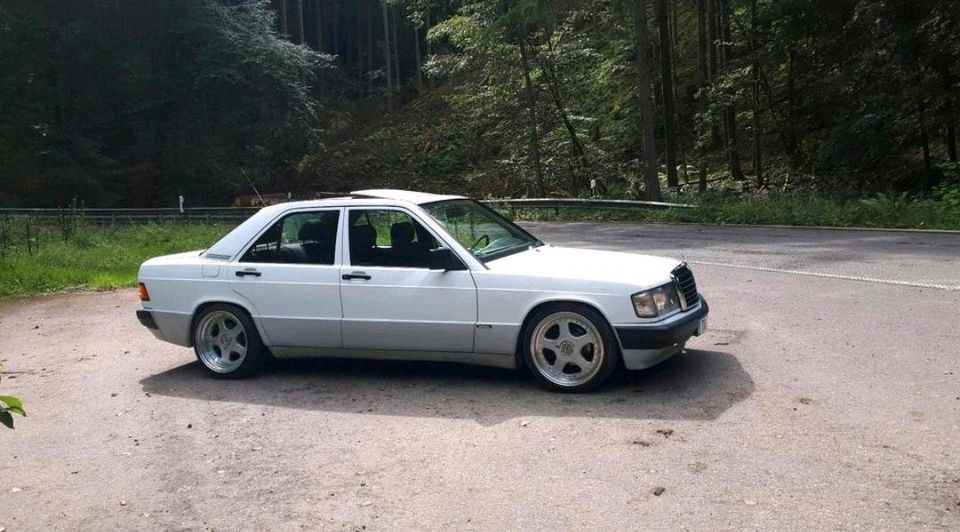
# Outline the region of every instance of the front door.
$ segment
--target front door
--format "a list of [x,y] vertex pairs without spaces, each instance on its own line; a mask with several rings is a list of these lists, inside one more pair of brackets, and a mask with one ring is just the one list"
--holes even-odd
[[227,273],[232,289],[250,301],[256,310],[256,316],[271,345],[285,347],[327,347],[338,348],[342,346],[340,327],[341,313],[339,292],[341,253],[338,239],[341,208],[293,212],[286,215],[271,226],[245,251],[240,260],[231,264]]
[[472,352],[477,315],[476,287],[469,270],[451,271],[429,270],[428,253],[442,245],[434,234],[405,210],[382,208],[349,208],[345,264],[341,270],[341,292],[343,315],[342,329],[344,348],[452,352]]

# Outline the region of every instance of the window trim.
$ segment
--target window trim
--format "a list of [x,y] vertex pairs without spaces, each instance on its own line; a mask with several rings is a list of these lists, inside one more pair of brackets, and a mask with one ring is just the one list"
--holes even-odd
[[375,205],[345,207],[345,212],[341,219],[341,238],[343,243],[341,247],[342,253],[342,266],[360,269],[365,268],[376,268],[396,270],[430,270],[429,267],[417,267],[382,265],[354,265],[351,258],[349,237],[350,221],[350,212],[355,211],[393,211],[407,214],[414,221],[418,223],[434,237],[442,248],[447,248],[459,259],[466,272],[470,269],[459,253],[450,243],[445,235],[439,233],[414,212],[402,206],[386,205],[379,206]]
[[[344,226],[345,212],[344,207],[336,206],[337,207],[291,209],[280,213],[266,224],[245,244],[232,262],[239,264],[248,264],[282,266],[321,267],[341,267],[344,263],[342,249],[342,230]],[[263,235],[278,223],[290,216],[302,214],[318,213],[336,211],[338,215],[334,260],[332,264],[297,263],[285,262],[249,262],[242,260]]]

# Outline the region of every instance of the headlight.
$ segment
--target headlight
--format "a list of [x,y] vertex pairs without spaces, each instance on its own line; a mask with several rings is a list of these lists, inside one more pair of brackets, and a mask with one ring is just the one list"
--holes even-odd
[[659,287],[646,291],[635,294],[631,297],[635,312],[638,317],[645,318],[652,318],[668,314],[680,308],[679,299],[674,284],[669,283]]

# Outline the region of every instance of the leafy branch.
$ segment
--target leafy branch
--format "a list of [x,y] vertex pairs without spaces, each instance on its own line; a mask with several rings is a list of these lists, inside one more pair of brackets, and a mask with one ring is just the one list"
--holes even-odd
[[[12,414],[17,414],[24,417],[26,416],[21,400],[15,397],[0,395],[0,423],[11,429],[15,428]],[[0,361],[0,374],[2,374],[3,366],[3,361]]]

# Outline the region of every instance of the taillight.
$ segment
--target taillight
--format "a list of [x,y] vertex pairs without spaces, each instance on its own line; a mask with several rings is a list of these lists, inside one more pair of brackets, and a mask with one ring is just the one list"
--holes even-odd
[[150,301],[149,294],[145,284],[141,282],[142,283],[138,283],[138,294],[141,301]]

